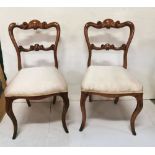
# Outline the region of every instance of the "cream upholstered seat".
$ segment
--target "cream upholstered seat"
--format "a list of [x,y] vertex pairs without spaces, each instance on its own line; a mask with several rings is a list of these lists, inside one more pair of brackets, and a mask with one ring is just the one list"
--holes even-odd
[[19,96],[19,97],[26,96],[38,96],[52,94],[56,93],[67,92],[67,85],[65,80],[59,71],[54,67],[50,66],[51,67],[38,67],[28,68],[24,68],[19,71],[15,77],[9,84],[6,88],[5,91],[5,95],[6,97]]
[[142,93],[143,89],[142,85],[134,78],[129,74],[127,70],[122,67],[118,66],[90,66],[88,68],[82,83],[82,91],[87,92],[92,92],[110,94],[115,94],[132,93]]

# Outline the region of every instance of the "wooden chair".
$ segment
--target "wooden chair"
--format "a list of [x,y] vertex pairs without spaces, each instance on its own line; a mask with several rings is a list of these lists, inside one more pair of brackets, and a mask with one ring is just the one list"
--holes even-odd
[[[28,106],[30,106],[30,100],[36,100],[46,98],[52,96],[54,96],[54,103],[56,100],[56,96],[61,96],[63,100],[64,103],[62,115],[62,121],[63,127],[66,133],[68,133],[68,130],[66,125],[65,118],[69,105],[68,92],[67,88],[67,84],[65,80],[61,74],[58,70],[57,49],[58,44],[60,36],[60,27],[58,23],[54,22],[49,23],[43,22],[41,24],[41,22],[37,20],[33,20],[28,23],[27,22],[23,22],[23,24],[19,25],[15,23],[11,23],[8,30],[9,32],[10,37],[15,48],[17,53],[18,63],[18,72],[14,79],[9,83],[5,90],[6,104],[6,112],[8,116],[9,116],[13,123],[14,127],[13,139],[15,139],[17,135],[17,121],[13,112],[12,108],[12,104],[15,99],[26,99]],[[54,44],[51,44],[50,47],[45,47],[42,45],[37,44],[33,45],[32,45],[27,49],[22,46],[19,46],[17,43],[13,32],[15,28],[18,28],[22,30],[26,30],[33,29],[31,30],[44,29],[55,28],[56,30],[56,38]],[[52,50],[54,55],[55,67],[53,66],[45,67],[38,67],[22,68],[21,61],[21,52],[39,51],[40,50],[44,51],[48,51]]]
[[[115,22],[111,19],[107,19],[102,22],[100,21],[96,23],[90,22],[87,23],[84,28],[84,33],[89,52],[88,63],[87,62],[88,67],[87,71],[82,82],[81,93],[81,98],[80,103],[82,114],[82,122],[81,126],[79,130],[81,131],[84,129],[86,122],[86,115],[85,102],[87,97],[89,96],[89,101],[92,101],[91,96],[94,95],[100,95],[106,97],[115,98],[114,103],[117,104],[119,97],[124,96],[131,96],[136,98],[137,102],[137,106],[131,117],[130,123],[131,127],[132,134],[136,136],[135,127],[135,119],[142,109],[143,105],[143,88],[141,84],[128,73],[127,68],[127,55],[129,47],[130,44],[134,35],[135,28],[133,23],[129,21],[121,23],[118,21]],[[119,29],[125,27],[129,27],[130,31],[128,40],[126,44],[123,44],[119,47],[114,46],[116,45],[110,44],[103,44],[99,47],[95,46],[95,45],[90,43],[90,39],[88,34],[88,30],[91,26],[92,27],[97,29],[108,28],[106,29],[115,28]],[[92,66],[91,64],[92,50],[104,50],[102,49],[107,50],[117,50],[115,51],[122,50],[123,52],[123,67],[117,66]]]

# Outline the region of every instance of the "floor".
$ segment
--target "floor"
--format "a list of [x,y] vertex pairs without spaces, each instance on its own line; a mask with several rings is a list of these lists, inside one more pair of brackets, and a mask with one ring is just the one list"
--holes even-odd
[[12,124],[9,118],[5,115],[4,119],[0,124],[0,146],[155,146],[155,101],[148,100],[144,100],[144,107],[138,118],[137,117],[136,126],[137,136],[133,136],[131,133],[129,123],[130,117],[135,107],[136,103],[135,99],[123,99],[119,101],[118,105],[116,105],[111,101],[103,100],[105,101],[93,101],[92,103],[88,103],[88,99],[86,104],[87,112],[87,122],[86,127],[82,133],[78,131],[81,121],[81,114],[80,109],[79,102],[74,96],[70,96],[70,107],[67,116],[67,123],[69,131],[69,135],[65,133],[62,127],[61,120],[62,102],[60,98],[56,104],[51,106],[51,112],[50,109],[50,102],[45,101],[41,102],[33,102],[31,107],[29,108],[26,103],[22,100],[17,100],[13,107],[17,118],[19,127],[18,134],[16,141],[11,139],[13,131]]

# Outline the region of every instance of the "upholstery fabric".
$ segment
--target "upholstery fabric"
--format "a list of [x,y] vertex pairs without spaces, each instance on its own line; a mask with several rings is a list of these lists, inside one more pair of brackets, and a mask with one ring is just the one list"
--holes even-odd
[[92,92],[110,94],[115,94],[132,93],[139,93],[143,92],[143,88],[141,84],[134,78],[128,72],[125,68],[118,66],[89,66],[82,82],[82,91],[88,92]]
[[8,85],[5,90],[5,96],[9,97],[16,96],[34,96],[47,95],[62,92],[67,92],[67,85],[65,80],[61,74],[56,68],[51,66],[52,67],[39,67],[25,68],[20,70],[15,77]]

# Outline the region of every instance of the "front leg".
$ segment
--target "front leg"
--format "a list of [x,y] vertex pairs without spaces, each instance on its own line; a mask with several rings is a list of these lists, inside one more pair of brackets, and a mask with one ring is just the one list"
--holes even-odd
[[137,101],[137,105],[136,108],[131,117],[130,123],[131,127],[132,134],[135,135],[136,135],[135,126],[135,120],[138,115],[141,111],[143,107],[143,94],[140,94],[136,96],[135,97]]
[[64,93],[61,93],[60,96],[62,97],[64,105],[63,106],[62,119],[62,124],[64,129],[66,133],[70,133],[69,132],[67,128],[66,121],[66,114],[68,110],[69,106],[69,103],[68,92]]
[[17,135],[17,121],[14,114],[12,109],[13,99],[7,98],[6,99],[6,112],[8,116],[9,116],[12,121],[14,127],[14,131],[12,139],[15,139]]
[[82,115],[82,121],[81,126],[79,130],[80,131],[82,131],[84,129],[86,122],[86,115],[85,102],[88,95],[87,93],[83,92],[81,92],[81,96],[80,103]]

